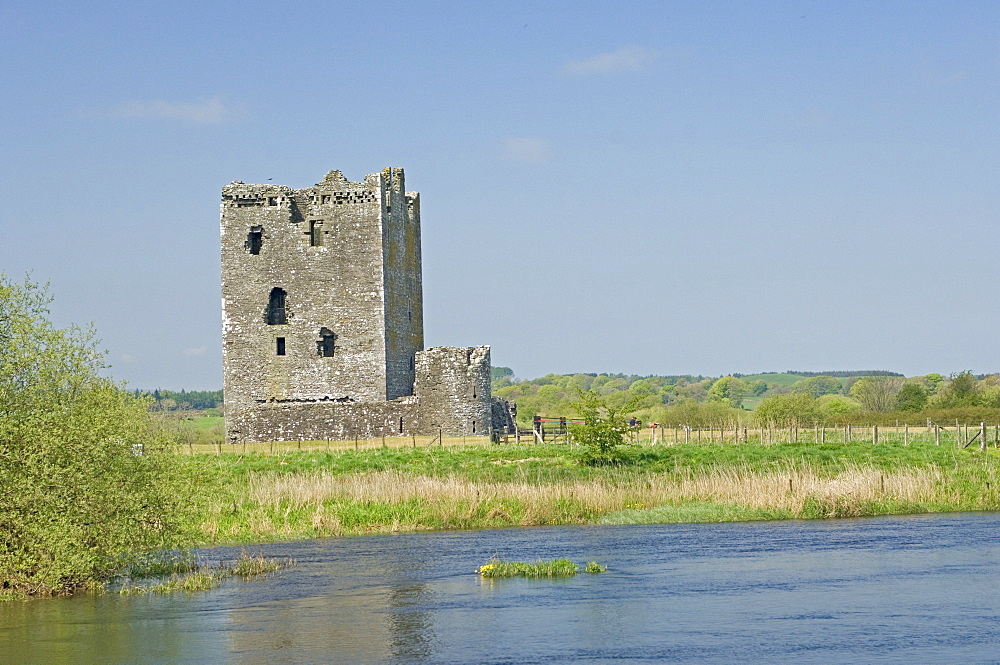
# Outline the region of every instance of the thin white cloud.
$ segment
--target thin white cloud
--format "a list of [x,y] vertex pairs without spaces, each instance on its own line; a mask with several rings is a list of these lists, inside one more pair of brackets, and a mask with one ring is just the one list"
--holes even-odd
[[130,354],[126,353],[121,355],[121,361],[126,364],[133,364],[137,362],[137,359]]
[[602,53],[586,59],[571,61],[565,64],[562,69],[564,73],[571,75],[578,76],[597,74],[609,74],[642,70],[658,56],[658,52],[638,46],[628,46],[611,52]]
[[113,115],[125,118],[156,119],[167,119],[180,120],[200,124],[220,124],[233,114],[233,110],[219,96],[193,103],[173,102],[162,100],[131,100],[113,109]]
[[195,347],[183,349],[182,355],[189,357],[193,357],[202,356],[207,353],[207,346],[198,346],[200,347]]
[[551,160],[551,151],[548,144],[544,139],[529,137],[511,137],[504,140],[503,155],[506,160],[528,163],[545,163]]

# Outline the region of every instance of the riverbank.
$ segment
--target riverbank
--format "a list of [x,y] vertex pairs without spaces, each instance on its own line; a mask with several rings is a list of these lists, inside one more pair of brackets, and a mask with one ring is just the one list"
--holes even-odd
[[996,479],[1000,470],[1000,450],[961,449],[918,439],[909,445],[860,443],[688,444],[635,448],[631,464],[618,467],[589,467],[578,464],[578,447],[550,445],[390,448],[338,451],[228,452],[187,458],[205,491],[201,499],[200,544],[224,544],[409,531],[569,524],[707,522],[834,517],[1000,509]]

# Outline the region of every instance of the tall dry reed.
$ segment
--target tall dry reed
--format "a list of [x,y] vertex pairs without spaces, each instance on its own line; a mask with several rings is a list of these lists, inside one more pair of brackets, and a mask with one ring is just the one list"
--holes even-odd
[[246,499],[250,504],[275,512],[313,511],[312,526],[333,533],[340,533],[339,519],[331,506],[348,502],[357,504],[416,505],[429,524],[398,525],[417,527],[475,526],[477,522],[504,522],[526,525],[573,521],[581,522],[633,506],[651,507],[692,502],[710,502],[747,508],[780,511],[794,517],[811,516],[846,516],[866,514],[867,506],[879,502],[915,505],[940,499],[941,473],[934,469],[888,471],[855,466],[829,478],[807,467],[763,472],[746,469],[725,469],[698,474],[622,475],[599,479],[558,483],[521,481],[487,482],[461,478],[411,475],[390,470],[346,476],[324,473],[289,475],[266,474],[249,477]]

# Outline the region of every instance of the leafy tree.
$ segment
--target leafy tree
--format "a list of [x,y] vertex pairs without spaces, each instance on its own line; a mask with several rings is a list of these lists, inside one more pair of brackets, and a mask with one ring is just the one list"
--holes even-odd
[[96,349],[92,332],[73,327],[58,329],[48,320],[48,288],[31,282],[15,283],[0,274],[0,479],[0,587],[26,594],[61,593],[101,581],[142,552],[174,545],[188,524],[190,492],[172,454],[172,439],[156,426],[147,411],[148,404],[98,374],[103,367],[103,354]]
[[722,401],[735,408],[739,408],[742,404],[742,400],[748,391],[747,383],[741,379],[730,376],[723,376],[714,382],[708,391],[707,396],[710,401]]
[[761,424],[784,426],[814,422],[819,419],[819,412],[817,402],[809,393],[787,393],[789,394],[773,395],[764,398],[755,411],[755,415]]
[[938,373],[932,373],[924,376],[924,378],[928,383],[929,391],[931,395],[937,393],[944,382],[944,377]]
[[625,443],[629,428],[625,416],[634,409],[637,399],[633,398],[620,407],[614,405],[594,391],[579,391],[577,400],[573,405],[578,416],[584,420],[583,425],[569,425],[572,437],[586,448],[582,462],[589,465],[621,464],[624,460],[621,448]]
[[895,376],[879,375],[881,376],[867,376],[859,378],[851,387],[850,392],[851,396],[858,400],[866,411],[887,412],[893,410],[896,405],[896,396],[903,384],[903,378]]
[[928,390],[922,385],[916,382],[906,382],[900,389],[896,396],[896,409],[903,411],[920,411],[927,405],[929,394]]
[[816,403],[819,408],[820,414],[824,421],[833,421],[840,417],[857,411],[861,409],[861,405],[855,400],[845,396],[829,394],[819,398]]
[[943,405],[952,407],[969,406],[974,406],[978,403],[979,393],[978,381],[971,371],[965,371],[960,373],[952,375],[950,382],[944,390],[940,391]]
[[801,380],[792,385],[792,392],[803,392],[808,393],[817,398],[829,394],[836,394],[841,392],[842,388],[841,382],[837,379],[831,376],[820,375]]
[[512,369],[507,367],[493,366],[491,368],[491,382],[501,378],[506,377],[513,377],[514,373]]
[[767,391],[768,387],[766,381],[758,379],[749,383],[748,386],[749,392],[754,396],[761,396]]

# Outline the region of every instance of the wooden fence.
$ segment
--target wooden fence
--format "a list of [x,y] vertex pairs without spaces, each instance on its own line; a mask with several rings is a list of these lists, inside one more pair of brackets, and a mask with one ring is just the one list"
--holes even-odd
[[[953,426],[930,423],[918,425],[900,424],[893,426],[826,425],[762,426],[753,427],[738,425],[698,428],[686,426],[667,427],[659,426],[635,427],[629,430],[633,443],[651,445],[751,443],[770,445],[781,443],[803,443],[824,444],[866,442],[874,444],[889,443],[908,445],[917,441],[964,448],[977,443],[982,450],[989,446],[1000,447],[1000,423],[990,424],[983,422],[973,425],[956,422]],[[568,425],[583,423],[579,419],[545,418],[535,416],[532,430],[519,429],[515,434],[518,444],[522,436],[536,443],[574,443]],[[509,435],[505,433],[499,441],[506,443],[510,441]]]

